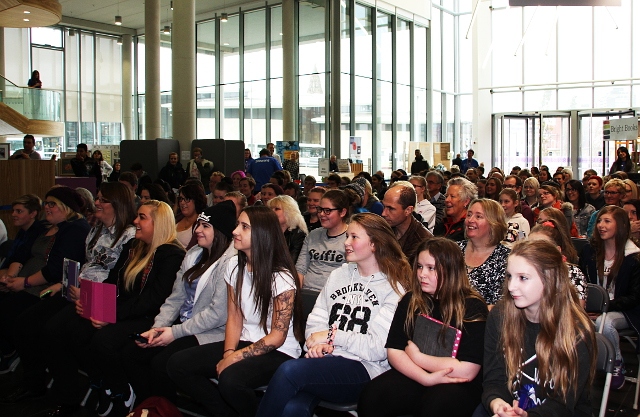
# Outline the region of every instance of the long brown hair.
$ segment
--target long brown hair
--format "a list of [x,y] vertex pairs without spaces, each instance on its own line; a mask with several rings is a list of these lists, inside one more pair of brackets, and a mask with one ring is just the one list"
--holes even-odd
[[[614,261],[610,269],[608,276],[608,285],[613,286],[619,270],[623,262],[625,255],[624,249],[630,233],[630,223],[627,213],[621,207],[610,205],[606,205],[598,213],[596,219],[596,227],[601,216],[605,214],[610,214],[616,223],[616,232],[614,237],[615,245],[615,254]],[[596,253],[596,263],[598,274],[598,280],[600,284],[603,284],[605,255],[605,244],[596,228],[593,234],[591,241]]]
[[386,275],[387,279],[396,293],[400,295],[410,287],[411,268],[391,228],[383,218],[373,213],[359,213],[354,215],[350,218],[349,223],[355,223],[361,226],[365,231],[374,246],[374,255],[379,268],[382,273]]
[[[200,257],[195,264],[186,271],[183,276],[183,280],[191,285],[193,281],[203,274],[222,256],[229,246],[231,239],[214,227],[212,225],[214,236],[211,248],[202,248],[201,256]],[[198,222],[197,221],[196,226],[197,228]]]
[[503,184],[501,179],[499,178],[493,177],[489,177],[487,180],[487,184],[492,181],[494,182],[496,187],[496,191],[494,195],[490,196],[487,195],[485,189],[485,198],[492,199],[490,200],[498,201],[499,195],[503,188]]
[[[302,309],[300,289],[300,283],[297,277],[297,273],[277,217],[271,208],[264,206],[248,206],[243,211],[249,218],[251,229],[251,264],[253,280],[253,286],[252,290],[255,307],[255,311],[260,313],[260,323],[265,333],[268,333],[267,324],[270,306],[274,297],[273,290],[274,274],[279,273],[290,274],[295,284],[295,293],[293,317],[293,323],[294,335],[298,341],[304,340],[304,330],[302,320]],[[244,271],[249,260],[244,252],[238,250],[238,267],[234,301],[237,306],[241,306],[241,299]]]
[[[539,318],[540,330],[535,343],[539,374],[540,386],[554,381],[553,395],[565,402],[571,390],[573,397],[577,395],[579,364],[576,346],[580,341],[584,341],[589,349],[589,364],[590,374],[589,381],[593,380],[596,350],[594,326],[579,302],[576,290],[569,277],[568,268],[562,259],[562,255],[551,242],[540,240],[517,242],[512,249],[508,262],[514,257],[521,257],[535,269],[543,284],[543,289],[539,307],[540,314]],[[500,343],[504,350],[507,380],[506,385],[509,390],[518,376],[521,365],[524,361],[524,335],[526,324],[525,310],[516,307],[508,288],[511,277],[507,274],[504,284],[502,300],[498,303],[503,313]]]
[[[108,200],[112,206],[115,214],[115,237],[111,245],[112,248],[118,241],[127,228],[132,225],[136,215],[136,210],[133,195],[127,186],[119,182],[103,182],[100,186],[100,191],[104,199]],[[108,227],[101,222],[96,225],[97,232],[88,246],[93,246],[100,236],[103,228]]]
[[[467,298],[476,298],[484,302],[482,295],[471,286],[468,276],[463,254],[459,246],[449,239],[442,237],[434,237],[421,242],[417,248],[413,268],[413,273],[410,286],[412,292],[405,324],[405,332],[412,335],[416,313],[430,315],[434,306],[434,300],[439,300],[443,323],[461,329],[463,325],[465,314],[465,302]],[[420,265],[418,259],[421,252],[427,252],[434,258],[437,277],[436,292],[432,295],[422,292],[420,280],[417,276]],[[486,321],[486,315],[473,317],[466,321]]]
[[509,188],[505,188],[499,193],[498,198],[498,202],[500,201],[499,200],[502,195],[506,195],[511,201],[515,203],[514,212],[515,213],[521,213],[521,202],[515,190]]
[[578,255],[565,226],[566,222],[563,215],[560,225],[555,218],[550,218],[532,228],[529,234],[538,233],[543,234],[553,240],[556,245],[560,246],[562,254],[563,254],[568,262],[574,264],[578,264]]

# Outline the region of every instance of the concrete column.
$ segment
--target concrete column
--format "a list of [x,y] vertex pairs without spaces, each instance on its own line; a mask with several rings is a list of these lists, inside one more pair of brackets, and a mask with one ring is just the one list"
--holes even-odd
[[122,35],[122,110],[123,140],[129,140],[134,139],[133,121],[132,106],[132,35]]
[[490,165],[493,160],[492,133],[492,94],[487,87],[491,86],[491,30],[491,12],[488,3],[478,0],[477,15],[471,32],[472,42],[472,78],[473,106],[474,112],[472,121],[473,136],[471,145],[475,152],[475,159],[485,162],[485,166]]
[[179,141],[181,150],[190,150],[192,140],[196,139],[196,40],[195,17],[195,0],[180,0],[174,2],[172,36],[172,111],[173,129],[172,136]]
[[283,69],[283,136],[284,140],[292,140],[297,137],[299,141],[296,123],[296,116],[297,112],[296,105],[296,84],[295,39],[295,0],[283,0],[282,5],[282,23]]
[[152,140],[161,137],[160,65],[160,0],[146,0],[145,3],[145,140]]
[[330,154],[336,155],[339,159],[342,157],[341,152],[340,140],[341,130],[341,81],[340,64],[341,56],[340,52],[341,32],[340,21],[341,17],[340,2],[330,2],[330,20],[330,60],[331,64],[330,68],[331,74],[330,99],[330,107],[329,111],[330,119]]

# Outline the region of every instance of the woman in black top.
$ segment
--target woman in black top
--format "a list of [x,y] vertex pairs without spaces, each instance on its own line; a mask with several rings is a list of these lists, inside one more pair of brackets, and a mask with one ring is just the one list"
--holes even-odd
[[268,201],[267,206],[273,210],[277,215],[280,226],[283,231],[288,248],[294,262],[296,262],[301,250],[308,232],[304,219],[298,208],[296,201],[288,195],[280,195]]
[[84,202],[76,191],[64,186],[55,186],[47,192],[44,202],[44,209],[47,221],[52,225],[36,238],[30,249],[32,255],[27,259],[15,258],[0,279],[0,284],[3,290],[0,294],[0,352],[4,355],[2,369],[16,359],[15,347],[10,341],[16,317],[28,308],[40,302],[39,294],[46,286],[59,282],[62,276],[64,258],[77,259],[84,263],[85,239],[91,227],[79,212]]
[[[389,362],[393,368],[372,380],[361,394],[357,412],[362,416],[394,416],[407,414],[426,416],[469,416],[480,402],[482,387],[481,365],[483,360],[484,331],[488,309],[479,293],[470,286],[462,253],[455,243],[448,239],[440,237],[427,240],[420,244],[414,264],[414,278],[411,284],[411,291],[402,298],[398,305],[389,332],[386,345]],[[437,357],[422,353],[412,341],[417,318],[421,313],[462,331],[459,348],[455,357]]]
[[42,83],[40,79],[40,76],[39,71],[35,70],[32,73],[31,77],[28,82],[28,87],[33,88],[40,88],[42,87]]
[[180,267],[185,251],[176,239],[173,211],[166,203],[151,200],[141,205],[134,223],[136,228],[135,237],[125,245],[116,265],[110,272],[106,282],[117,286],[116,323],[112,324],[82,317],[83,307],[81,300],[76,301],[75,307],[66,308],[49,321],[44,332],[49,358],[48,368],[54,380],[53,393],[59,404],[49,415],[54,416],[72,415],[79,407],[80,387],[77,369],[80,362],[85,367],[93,388],[100,391],[100,400],[97,411],[101,415],[108,415],[111,408],[114,415],[126,415],[134,405],[135,395],[128,384],[118,382],[128,380],[121,365],[120,350],[130,342],[129,334],[143,332],[149,329],[162,304],[171,293],[176,274]]

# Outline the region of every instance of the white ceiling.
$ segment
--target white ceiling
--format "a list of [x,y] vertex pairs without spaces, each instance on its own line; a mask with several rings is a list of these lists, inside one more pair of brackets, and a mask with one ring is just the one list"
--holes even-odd
[[[86,20],[100,23],[113,25],[115,15],[121,15],[123,19],[123,27],[144,30],[144,0],[58,0],[62,6],[62,16]],[[232,13],[237,12],[239,5],[245,5],[252,2],[245,0],[196,0],[196,19],[200,20],[198,16],[213,15],[214,12],[223,12]],[[161,25],[169,24],[172,19],[172,13],[170,9],[170,0],[160,0],[161,10]]]

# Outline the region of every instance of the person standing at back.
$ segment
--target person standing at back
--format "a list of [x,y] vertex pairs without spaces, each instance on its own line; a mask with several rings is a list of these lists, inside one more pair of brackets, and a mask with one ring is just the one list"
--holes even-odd
[[31,77],[28,81],[28,87],[31,88],[41,88],[42,86],[42,80],[41,82],[39,71],[35,70],[32,73]]
[[475,153],[473,149],[469,149],[467,153],[467,159],[466,159],[462,161],[462,165],[460,167],[460,173],[465,174],[468,169],[471,168],[475,168],[479,166],[479,164],[477,160],[473,159],[473,157]]
[[279,154],[275,153],[275,147],[273,143],[268,143],[266,146],[266,148],[269,152],[269,156],[273,157],[278,163],[282,164],[282,162]]
[[39,153],[35,151],[35,140],[34,135],[28,134],[23,137],[23,148],[16,151],[9,159],[22,159],[41,160],[41,157]]
[[274,172],[282,170],[282,166],[277,160],[270,156],[270,153],[268,149],[262,149],[260,152],[260,157],[254,160],[253,164],[250,165],[248,172],[255,180],[256,184],[254,188],[254,192],[259,192],[263,184],[269,183],[270,179]]
[[247,173],[250,165],[253,164],[254,160],[252,156],[251,151],[249,148],[245,148],[247,149],[244,149],[244,161],[245,159],[244,166],[244,172]]
[[635,163],[631,160],[628,148],[622,146],[617,149],[617,158],[612,165],[610,169],[609,174],[619,171],[627,172],[635,172],[636,168]]
[[412,175],[420,175],[420,171],[428,171],[430,167],[428,161],[425,160],[421,153],[420,149],[415,149],[415,161],[411,164],[411,168],[410,170]]

